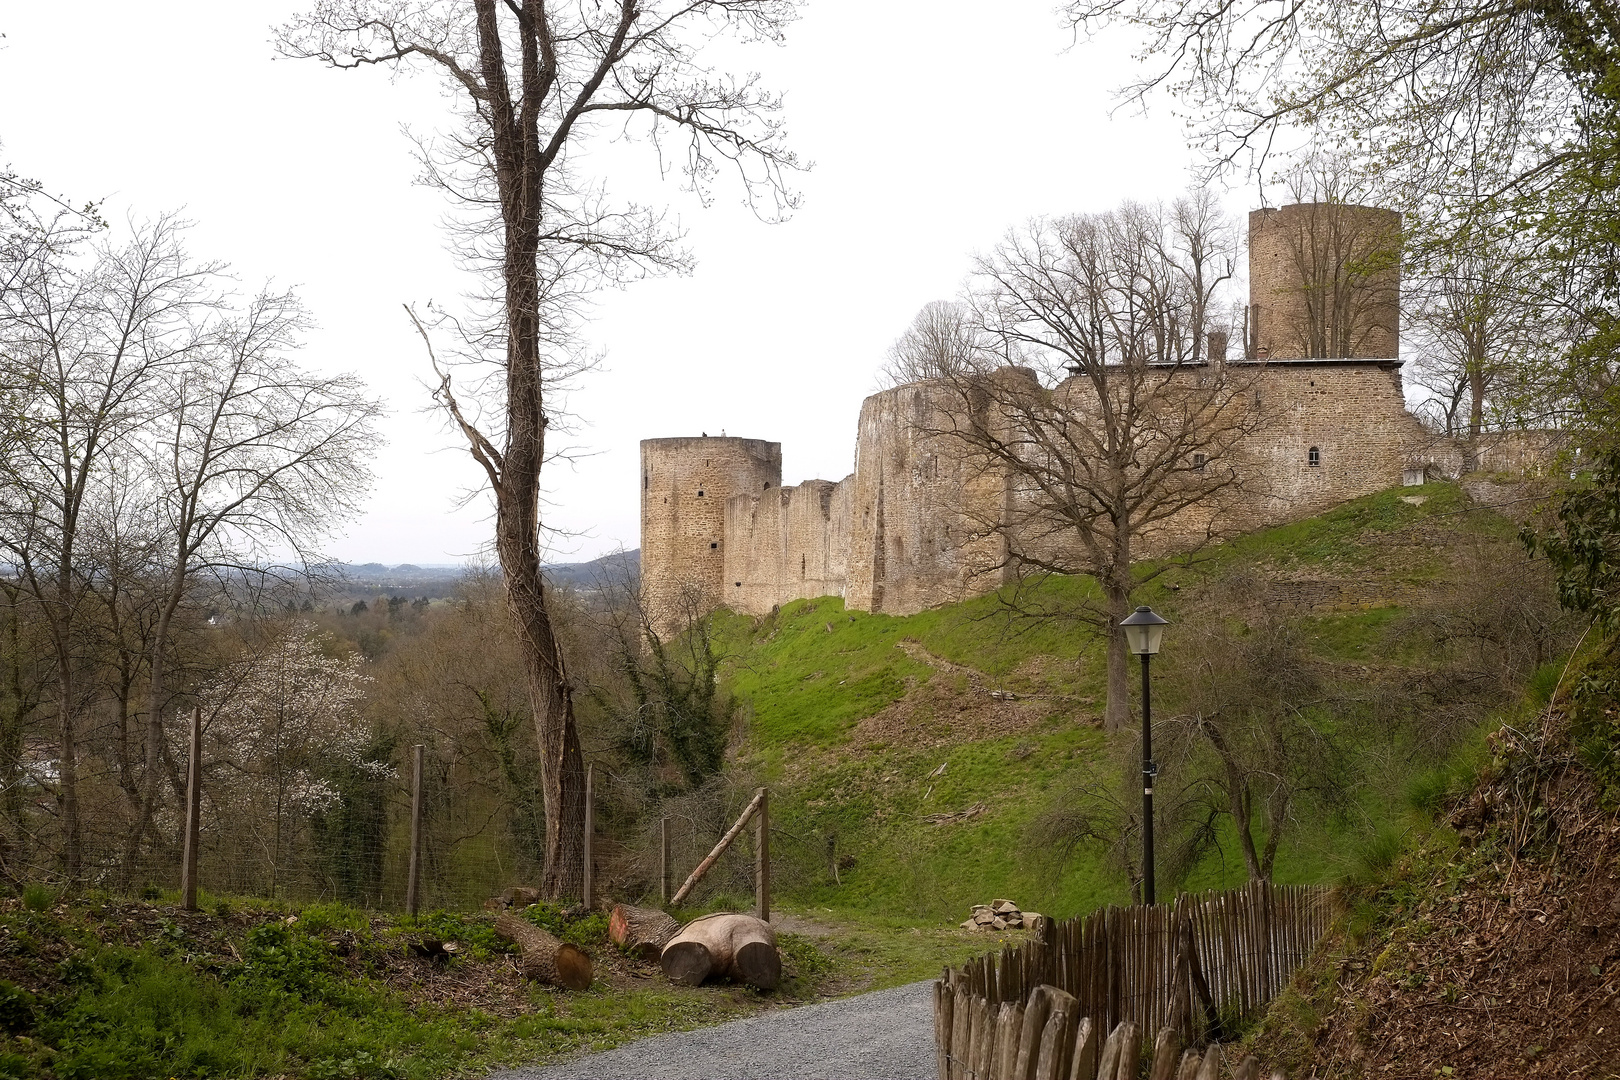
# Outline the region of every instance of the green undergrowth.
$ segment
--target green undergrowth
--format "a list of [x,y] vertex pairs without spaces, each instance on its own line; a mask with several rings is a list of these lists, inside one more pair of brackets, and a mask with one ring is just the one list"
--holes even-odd
[[[970,905],[1003,896],[1050,915],[1068,916],[1129,899],[1125,883],[1094,848],[1062,860],[1032,841],[1032,823],[1059,802],[1078,774],[1103,768],[1104,643],[1077,619],[1019,617],[1008,595],[987,596],[905,617],[851,611],[835,596],[796,601],[761,619],[721,612],[714,618],[727,687],[747,708],[750,720],[741,762],[773,786],[772,819],[794,843],[779,843],[779,857],[800,859],[796,874],[779,874],[779,889],[794,902],[857,920],[876,914],[941,927],[965,919]],[[1137,597],[1177,623],[1220,602],[1210,584],[1254,574],[1389,581],[1391,601],[1302,618],[1311,652],[1352,672],[1357,665],[1422,665],[1426,660],[1399,631],[1413,595],[1445,585],[1456,564],[1454,549],[1481,541],[1516,545],[1512,523],[1488,511],[1470,509],[1466,495],[1452,484],[1383,491],[1310,519],[1241,537],[1189,559],[1138,568],[1147,582]],[[1484,732],[1450,764],[1417,771],[1407,763],[1419,749],[1394,738],[1364,747],[1357,767],[1368,777],[1356,804],[1293,831],[1277,854],[1275,880],[1294,883],[1339,881],[1357,872],[1467,777]],[[1228,822],[1219,825],[1213,850],[1184,883],[1191,890],[1235,886],[1247,878],[1236,834]],[[1014,694],[1026,711],[1019,730],[977,735],[953,714],[953,702],[983,700],[991,691]],[[1049,577],[1017,597],[1022,608],[1057,611],[1097,599],[1090,579]],[[860,723],[891,708],[903,710],[905,724]],[[943,823],[928,820],[943,813],[963,816]],[[1164,649],[1176,648],[1173,626]]]
[[[153,1077],[296,1077],[308,1080],[412,1080],[482,1073],[499,1064],[544,1062],[578,1050],[604,1048],[632,1038],[738,1017],[798,995],[814,995],[833,974],[833,962],[814,946],[790,946],[786,970],[790,987],[773,996],[728,986],[687,989],[611,975],[598,963],[598,981],[589,992],[574,994],[513,982],[505,944],[493,935],[492,916],[434,913],[415,919],[387,919],[340,905],[310,905],[291,916],[241,900],[209,899],[225,916],[95,896],[40,906],[43,890],[33,891],[29,903],[0,901],[0,1077],[46,1080],[146,1080]],[[525,917],[604,956],[605,916],[573,916],[539,905]],[[412,958],[408,945],[428,937],[458,943],[456,957],[438,963]],[[449,992],[427,992],[437,983],[447,983]]]

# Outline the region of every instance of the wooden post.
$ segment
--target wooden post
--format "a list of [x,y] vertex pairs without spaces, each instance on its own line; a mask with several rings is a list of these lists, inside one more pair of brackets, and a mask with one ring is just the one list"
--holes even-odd
[[756,917],[768,923],[770,919],[770,865],[768,791],[762,787],[756,793],[756,800],[759,805],[756,814],[755,876],[756,896]]
[[763,800],[765,789],[759,789],[754,798],[711,852],[698,865],[670,901],[670,905],[679,905],[742,831]]
[[412,801],[409,864],[406,901],[406,913],[413,917],[419,913],[420,897],[423,800],[423,781],[425,744],[416,744],[413,749]]
[[595,899],[594,890],[593,847],[594,817],[594,764],[589,764],[587,768],[585,783],[585,797],[583,833],[583,892],[582,901],[584,908],[588,911],[594,908]]
[[183,910],[197,910],[197,878],[200,832],[200,822],[202,727],[200,706],[194,706],[190,728],[184,831],[181,893]]
[[661,819],[660,832],[661,838],[660,877],[661,887],[660,891],[661,903],[667,906],[669,902],[671,893],[671,842],[668,815]]

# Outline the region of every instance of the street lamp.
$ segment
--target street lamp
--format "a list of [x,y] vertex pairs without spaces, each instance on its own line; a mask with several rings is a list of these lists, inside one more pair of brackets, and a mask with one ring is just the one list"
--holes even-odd
[[1141,657],[1142,675],[1142,753],[1143,804],[1144,904],[1152,906],[1155,902],[1153,833],[1153,779],[1157,772],[1157,765],[1151,758],[1151,707],[1149,670],[1151,657],[1158,652],[1165,628],[1169,623],[1147,606],[1141,606],[1119,624],[1125,633],[1129,651]]

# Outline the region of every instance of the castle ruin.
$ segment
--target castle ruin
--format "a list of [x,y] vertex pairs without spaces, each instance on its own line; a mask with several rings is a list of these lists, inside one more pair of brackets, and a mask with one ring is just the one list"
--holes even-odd
[[[643,598],[654,626],[663,632],[679,629],[685,618],[722,606],[757,616],[795,599],[836,595],[852,610],[905,614],[991,592],[1009,580],[1002,536],[980,524],[1010,497],[1002,480],[941,449],[922,416],[937,403],[927,383],[909,383],[866,397],[857,426],[855,471],[838,482],[815,479],[783,487],[780,444],[755,439],[697,436],[642,441],[641,565]],[[1346,501],[1436,473],[1456,474],[1461,453],[1423,428],[1404,403],[1399,342],[1399,214],[1384,209],[1326,204],[1300,204],[1251,213],[1246,337],[1241,357],[1206,356],[1202,362],[1245,367],[1254,405],[1264,401],[1269,421],[1245,446],[1247,467],[1261,474],[1264,493],[1237,508],[1242,531],[1315,515]],[[1522,447],[1503,445],[1501,455],[1520,455]],[[1212,351],[1225,352],[1219,335],[1212,335]]]

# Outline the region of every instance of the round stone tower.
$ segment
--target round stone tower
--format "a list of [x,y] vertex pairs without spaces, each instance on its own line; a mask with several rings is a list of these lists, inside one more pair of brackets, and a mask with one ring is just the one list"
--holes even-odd
[[640,444],[642,477],[641,543],[640,555],[642,599],[655,630],[664,636],[682,630],[688,613],[700,615],[727,602],[725,575],[725,502],[735,495],[754,496],[781,487],[781,443],[750,439],[702,436],[643,440]]
[[1304,203],[1252,211],[1249,216],[1249,262],[1250,296],[1247,355],[1251,359],[1393,359],[1398,358],[1401,214],[1387,209],[1332,203]]

